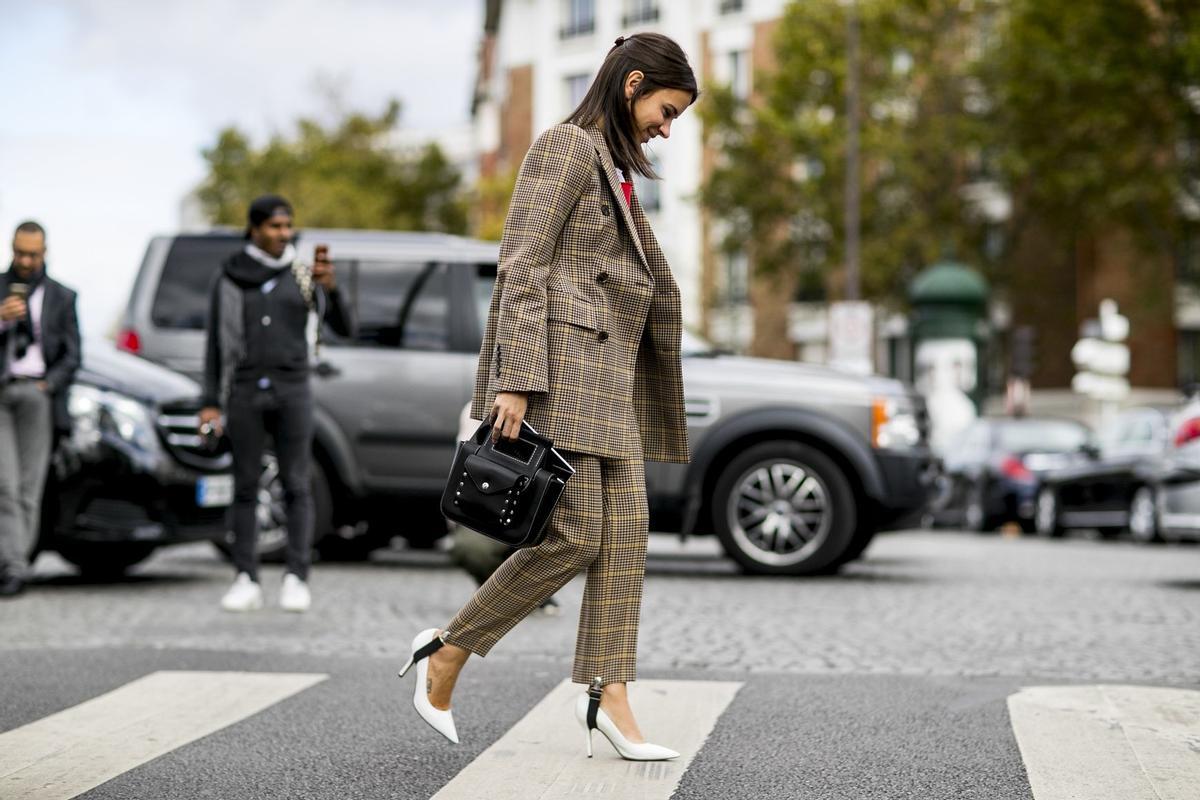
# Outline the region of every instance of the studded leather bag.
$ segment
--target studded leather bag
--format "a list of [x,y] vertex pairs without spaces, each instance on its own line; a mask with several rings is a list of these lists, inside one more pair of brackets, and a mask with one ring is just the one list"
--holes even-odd
[[469,439],[459,443],[441,503],[442,514],[448,519],[512,547],[533,547],[544,539],[549,518],[574,470],[553,447],[553,443],[524,422],[517,441],[491,442],[491,422],[484,422]]

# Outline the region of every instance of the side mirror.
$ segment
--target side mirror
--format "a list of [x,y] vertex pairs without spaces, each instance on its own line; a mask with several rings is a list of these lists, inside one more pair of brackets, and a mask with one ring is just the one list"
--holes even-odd
[[1099,460],[1101,457],[1101,450],[1099,446],[1094,443],[1087,443],[1081,446],[1080,450],[1085,456],[1091,460]]

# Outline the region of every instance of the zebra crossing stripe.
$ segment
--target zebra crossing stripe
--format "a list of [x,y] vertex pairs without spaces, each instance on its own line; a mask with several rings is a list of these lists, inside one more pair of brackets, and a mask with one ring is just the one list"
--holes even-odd
[[599,794],[607,800],[666,800],[675,792],[681,777],[742,684],[735,682],[640,680],[629,685],[630,698],[647,739],[681,752],[679,759],[662,762],[631,762],[622,760],[599,732],[593,734],[594,759],[586,758],[584,728],[575,720],[574,707],[584,687],[564,680],[509,731],[487,749],[437,793],[432,800],[547,800]]
[[1008,698],[1010,716],[1035,800],[1066,800],[1073,797],[1094,800],[1195,800],[1200,797],[1200,692],[1180,689],[1130,686],[1096,685],[1084,686],[1027,687]]
[[163,671],[155,672],[91,700],[0,735],[0,796],[7,800],[72,798],[155,758],[255,714],[326,679],[324,674]]

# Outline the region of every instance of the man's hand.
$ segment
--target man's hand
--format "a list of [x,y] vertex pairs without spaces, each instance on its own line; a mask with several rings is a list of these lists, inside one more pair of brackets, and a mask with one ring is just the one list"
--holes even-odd
[[519,436],[522,422],[528,407],[528,394],[523,392],[499,392],[496,396],[492,412],[492,437],[494,443],[502,437],[515,441]]
[[198,431],[202,436],[206,434],[206,430],[211,432],[218,437],[222,435],[223,431],[220,409],[215,407],[204,407],[199,413],[199,426]]
[[27,311],[27,307],[24,300],[14,295],[9,295],[0,306],[0,321],[7,322],[22,319],[26,316]]
[[336,287],[333,263],[328,259],[327,250],[324,246],[317,246],[312,271],[313,280],[328,292],[333,291]]

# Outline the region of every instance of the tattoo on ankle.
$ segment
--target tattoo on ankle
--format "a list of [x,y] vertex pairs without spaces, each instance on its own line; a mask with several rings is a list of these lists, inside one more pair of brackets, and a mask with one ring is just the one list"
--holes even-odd
[[427,684],[426,689],[428,694],[432,692],[432,680],[431,678],[427,678]]

